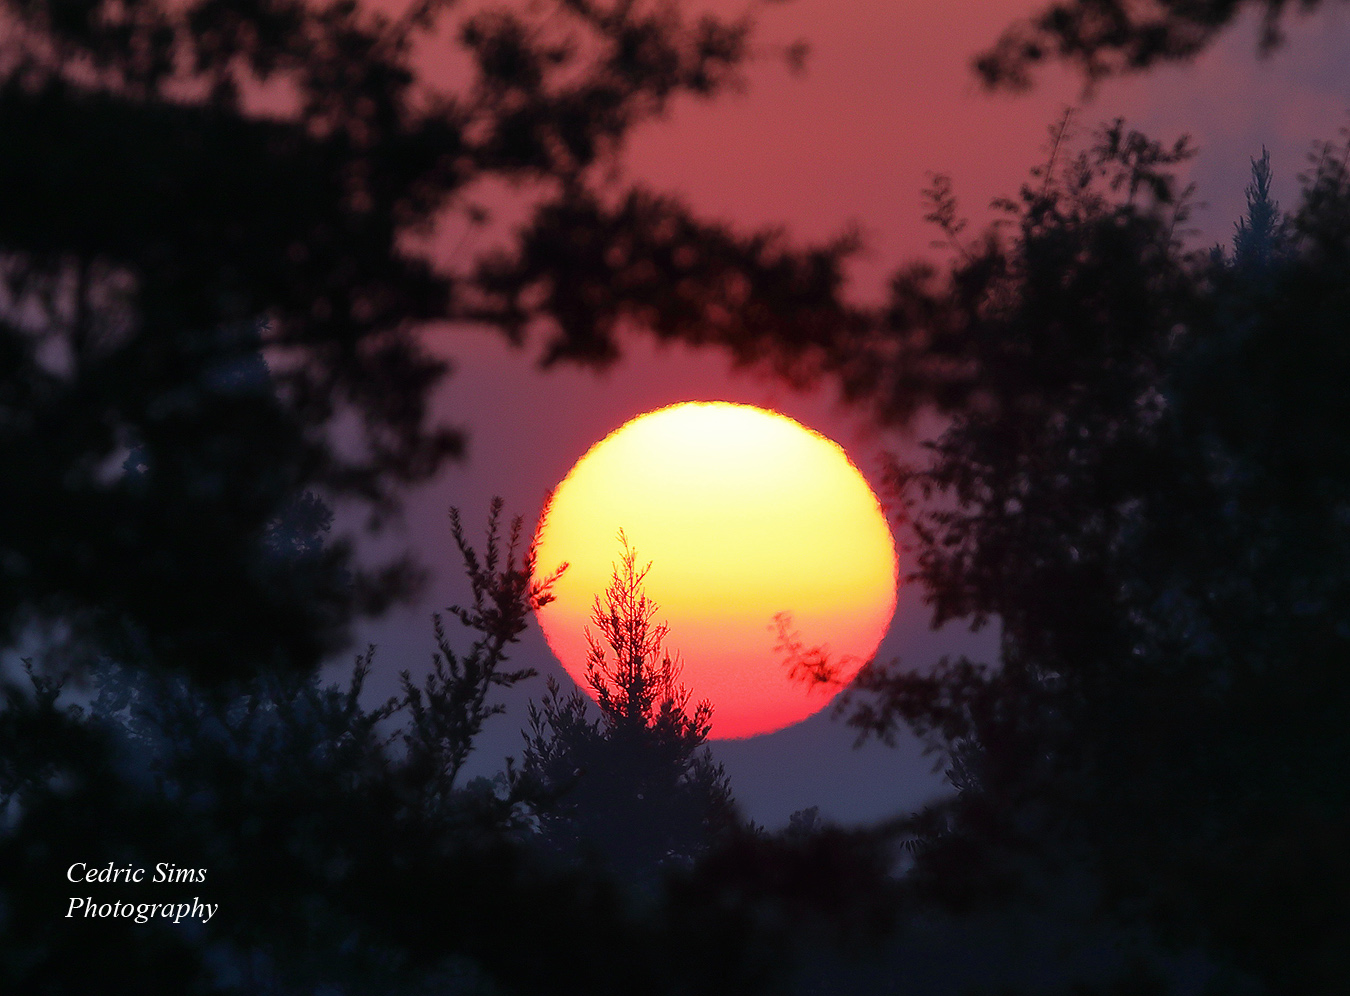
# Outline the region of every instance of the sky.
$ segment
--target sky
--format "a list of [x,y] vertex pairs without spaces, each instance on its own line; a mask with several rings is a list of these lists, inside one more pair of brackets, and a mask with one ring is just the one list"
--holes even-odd
[[[1340,6],[1290,20],[1288,43],[1269,58],[1257,58],[1254,21],[1241,22],[1195,64],[1153,71],[1147,78],[1107,82],[1089,97],[1065,70],[1044,71],[1030,95],[988,95],[968,67],[1006,24],[1038,6],[1024,0],[796,0],[766,7],[757,37],[762,59],[749,70],[747,91],[712,102],[682,101],[663,120],[642,126],[622,156],[623,176],[683,197],[702,214],[746,228],[779,227],[800,242],[824,240],[852,224],[861,228],[868,250],[850,269],[850,293],[863,303],[881,301],[889,274],[916,257],[943,261],[948,250],[932,247],[921,194],[932,173],[949,174],[974,227],[987,219],[991,198],[1014,194],[1029,169],[1046,158],[1048,128],[1071,106],[1079,138],[1117,115],[1164,141],[1189,133],[1200,151],[1187,173],[1198,189],[1190,239],[1198,247],[1228,240],[1243,206],[1250,158],[1270,149],[1277,198],[1291,205],[1313,140],[1334,137],[1350,120],[1350,14]],[[568,368],[539,371],[530,346],[517,350],[483,330],[440,327],[425,330],[429,347],[454,361],[455,371],[436,397],[436,416],[467,431],[468,456],[410,495],[401,526],[361,545],[368,557],[410,546],[433,574],[422,599],[359,628],[357,646],[378,645],[369,693],[376,700],[395,693],[398,671],[425,672],[433,649],[430,614],[466,596],[446,517],[449,506],[459,506],[472,535],[479,535],[494,494],[532,529],[545,497],[590,446],[633,416],[683,400],[730,400],[777,409],[840,443],[863,473],[874,477],[882,452],[908,453],[937,426],[927,421],[907,434],[880,434],[837,402],[828,385],[807,394],[735,371],[719,351],[658,346],[636,335],[623,361],[603,374]],[[945,791],[935,761],[912,736],[855,747],[854,731],[830,710],[772,735],[713,744],[746,816],[773,829],[810,805],[838,822],[868,822],[914,808]],[[902,583],[895,621],[877,654],[922,669],[946,654],[997,662],[997,626],[973,634],[957,622],[933,633],[919,590]],[[519,757],[526,701],[543,693],[542,677],[505,699],[509,712],[492,720],[470,765],[475,774],[498,772],[507,753]],[[521,642],[513,661],[569,682],[534,626]],[[475,247],[449,229],[432,241],[430,251],[441,266]],[[792,75],[773,54],[801,37],[812,46],[804,75]],[[742,8],[720,0],[705,6],[726,15]],[[349,654],[330,667],[335,677],[350,665]]]

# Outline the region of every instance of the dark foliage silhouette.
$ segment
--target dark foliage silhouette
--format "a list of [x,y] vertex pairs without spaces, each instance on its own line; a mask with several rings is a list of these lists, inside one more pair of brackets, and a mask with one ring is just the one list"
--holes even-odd
[[1087,867],[1104,908],[1141,920],[1176,945],[1201,945],[1215,964],[1272,992],[1319,991],[1338,984],[1349,923],[1336,909],[1350,872],[1336,839],[1350,827],[1350,806],[1338,775],[1350,760],[1344,675],[1347,536],[1343,510],[1350,483],[1337,429],[1346,414],[1344,329],[1350,317],[1343,277],[1350,237],[1350,190],[1342,147],[1321,147],[1304,182],[1299,209],[1286,220],[1269,200],[1269,162],[1254,159],[1248,214],[1238,225],[1233,253],[1186,253],[1175,235],[1185,204],[1162,172],[1178,155],[1111,127],[1095,147],[1029,186],[1013,211],[1013,234],[969,245],[944,284],[926,274],[897,281],[893,331],[926,338],[932,353],[949,359],[932,388],[952,420],[924,466],[895,466],[891,475],[935,619],[997,620],[1002,628],[1000,667],[945,661],[929,675],[875,665],[862,675],[854,724],[882,736],[903,721],[954,751],[963,792],[929,815],[912,884],[949,904],[1070,877]]
[[658,608],[647,596],[643,585],[650,566],[638,567],[637,554],[620,531],[622,554],[603,597],[596,596],[588,638],[587,681],[600,712],[591,719],[584,694],[579,689],[566,696],[552,679],[542,704],[531,707],[521,781],[541,799],[536,812],[544,839],[563,853],[602,859],[610,868],[631,875],[653,876],[661,866],[686,865],[738,822],[725,772],[705,748],[713,708],[705,700],[689,711],[690,692],[679,683],[680,666],[666,646],[667,626],[654,622]]
[[1285,261],[1290,248],[1290,220],[1280,212],[1279,205],[1271,195],[1272,175],[1269,152],[1263,148],[1261,159],[1252,159],[1252,182],[1246,190],[1247,215],[1236,222],[1233,243],[1233,262],[1237,271],[1251,273]]
[[[8,682],[0,725],[0,976],[6,992],[234,992],[501,991],[627,993],[634,978],[652,992],[685,992],[711,978],[726,992],[757,992],[766,970],[745,950],[711,934],[714,911],[696,902],[656,913],[636,911],[615,884],[557,863],[532,843],[537,835],[507,776],[454,785],[453,772],[481,722],[496,711],[491,692],[518,678],[504,652],[548,587],[531,579],[532,550],[516,556],[497,530],[500,508],[494,504],[483,557],[454,528],[475,593],[474,608],[451,613],[475,639],[468,652],[442,649],[442,677],[373,709],[360,703],[375,651],[360,655],[347,687],[325,686],[317,677],[263,676],[207,696],[182,676],[106,664],[96,674],[97,697],[85,708],[62,704],[59,685],[35,672],[27,688]],[[155,902],[203,897],[221,908],[207,924],[66,918],[67,891],[103,902]],[[162,861],[207,869],[206,881],[186,886],[64,883],[68,864],[153,866]],[[742,914],[724,910],[715,921],[725,927],[745,920]],[[539,925],[526,941],[517,927],[528,920]],[[680,962],[670,963],[671,943],[680,945]],[[458,642],[443,626],[437,642]]]
[[[458,742],[444,746],[429,735],[424,717],[482,710],[486,688],[437,685],[369,710],[359,700],[375,651],[359,656],[348,688],[324,687],[316,676],[266,675],[206,695],[185,677],[104,662],[95,673],[96,697],[87,709],[59,705],[59,685],[34,674],[31,692],[7,683],[4,713],[3,852],[0,907],[6,911],[5,976],[20,991],[105,990],[161,977],[171,991],[254,991],[327,981],[346,986],[416,967],[409,979],[425,972],[432,956],[417,932],[400,935],[393,922],[434,913],[435,878],[463,876],[463,862],[484,861],[480,887],[486,889],[491,863],[516,860],[509,855],[464,857],[512,828],[512,804],[484,783],[450,794],[443,772],[427,760],[438,751],[455,759]],[[190,890],[242,915],[224,916],[194,930],[156,923],[66,920],[62,894],[67,865],[76,860],[154,867],[165,860],[208,869],[208,879]],[[532,605],[548,594],[506,553],[504,570],[498,570],[497,505],[493,508],[483,564],[453,523],[476,593],[500,611],[471,615],[465,625],[494,650],[497,665]],[[165,901],[165,886],[70,885],[74,892],[130,902]],[[411,729],[401,737],[384,732],[389,720],[406,710],[414,714]],[[380,893],[387,887],[406,913],[390,914]],[[390,752],[390,739],[406,740],[407,750]],[[363,937],[359,951],[342,938]]]
[[[498,321],[492,260],[472,253],[435,269],[417,247],[439,222],[480,228],[488,219],[476,193],[489,182],[520,191],[544,218],[585,209],[613,191],[611,164],[633,126],[657,116],[681,93],[710,98],[737,84],[749,50],[750,19],[684,18],[673,5],[558,2],[463,7],[438,0],[410,4],[400,16],[357,3],[6,0],[0,7],[0,186],[16,195],[0,221],[0,453],[8,470],[0,492],[0,644],[38,638],[56,668],[88,664],[105,652],[125,662],[170,667],[211,682],[277,668],[307,669],[343,643],[349,621],[410,593],[420,575],[406,563],[358,571],[341,543],[305,566],[266,557],[267,538],[280,514],[307,491],[362,502],[377,522],[396,509],[401,487],[424,479],[461,450],[461,436],[429,418],[428,393],[448,368],[422,346],[418,331],[434,320]],[[736,237],[662,201],[692,251],[718,253]],[[746,272],[748,300],[782,311],[778,264],[757,258]],[[570,285],[572,252],[531,257],[534,277]],[[444,45],[466,60],[461,76],[423,73],[426,53]],[[139,454],[140,475],[118,473],[128,451]],[[518,339],[522,323],[501,318],[500,327]]]
[[489,694],[538,675],[534,668],[506,669],[507,651],[525,630],[529,614],[552,601],[550,589],[566,565],[550,577],[535,578],[535,548],[519,551],[523,520],[517,516],[512,522],[504,550],[499,532],[502,499],[494,499],[489,516],[484,556],[480,559],[465,537],[457,509],[451,509],[451,535],[463,558],[473,594],[472,608],[451,607],[450,612],[466,630],[483,634],[467,654],[457,653],[450,644],[440,614],[432,615],[438,651],[420,689],[407,671],[402,672],[403,702],[409,712],[410,726],[404,737],[410,767],[419,770],[429,792],[423,804],[436,807],[452,795],[457,777],[487,719],[506,711],[501,702],[489,702]]
[[[1281,44],[1283,23],[1293,7],[1303,14],[1323,6],[1323,0],[1302,0],[1296,5],[1284,0],[1059,0],[1044,7],[1040,13],[1007,29],[992,49],[977,58],[974,67],[988,86],[1022,90],[1031,84],[1033,72],[1048,60],[1068,62],[1081,72],[1089,84],[1107,76],[1144,71],[1158,65],[1191,59],[1206,49],[1242,13],[1249,10],[1261,17],[1260,51],[1267,53]],[[1327,7],[1339,1],[1328,0]]]
[[811,351],[825,347],[835,335],[863,328],[865,317],[842,301],[845,261],[860,247],[857,236],[847,233],[826,246],[796,251],[778,231],[741,236],[690,217],[678,201],[639,191],[613,205],[589,196],[538,211],[516,250],[486,259],[477,278],[483,292],[477,316],[509,329],[524,329],[548,319],[553,327],[545,362],[567,359],[605,367],[619,358],[618,332],[628,326],[649,330],[656,337],[724,347],[740,365],[762,366],[796,383],[811,379]]

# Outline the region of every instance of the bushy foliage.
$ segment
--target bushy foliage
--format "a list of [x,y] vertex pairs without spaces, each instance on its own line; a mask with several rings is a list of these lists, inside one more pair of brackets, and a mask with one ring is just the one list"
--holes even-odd
[[1253,161],[1253,183],[1233,254],[1186,252],[1176,236],[1177,200],[1161,169],[1175,157],[1114,127],[1086,154],[1027,188],[1007,234],[969,247],[944,283],[925,275],[896,282],[895,334],[921,337],[951,362],[930,385],[951,419],[924,466],[893,467],[892,480],[935,619],[996,620],[1003,630],[999,666],[945,661],[929,674],[875,665],[862,675],[855,724],[882,735],[902,721],[952,748],[964,792],[931,814],[914,880],[939,897],[1043,882],[1088,867],[1106,908],[1143,921],[1177,943],[1200,944],[1214,959],[1280,993],[1334,987],[1348,924],[1334,909],[1349,872],[1336,838],[1350,825],[1350,799],[1338,774],[1350,760],[1350,685],[1345,680],[1349,475],[1338,428],[1348,413],[1342,383],[1350,305],[1344,289],[1350,194],[1340,147],[1320,148],[1293,217],[1284,219],[1270,205],[1265,159]]
[[[987,86],[1022,90],[1031,84],[1033,72],[1048,60],[1065,61],[1081,72],[1089,85],[1103,78],[1124,73],[1138,73],[1163,64],[1191,59],[1206,49],[1246,10],[1261,17],[1260,49],[1264,54],[1279,46],[1283,36],[1282,27],[1291,5],[1287,0],[1055,0],[1035,15],[1008,27],[993,48],[975,59],[975,67]],[[1297,6],[1303,14],[1322,6],[1324,0],[1302,0]]]
[[[430,322],[490,322],[518,342],[528,329],[501,309],[496,257],[486,249],[436,268],[424,248],[440,223],[478,230],[491,220],[479,194],[486,186],[513,191],[541,219],[585,209],[613,197],[660,201],[691,252],[720,252],[736,236],[649,192],[617,187],[614,158],[635,126],[659,116],[680,94],[710,98],[740,83],[752,18],[684,17],[673,4],[552,1],[543,4],[415,2],[396,15],[373,3],[191,0],[6,0],[0,7],[0,188],[17,194],[0,221],[0,491],[0,646],[38,640],[56,668],[89,664],[105,653],[219,682],[281,668],[305,673],[346,641],[351,620],[413,593],[422,575],[406,560],[359,570],[345,545],[330,543],[319,562],[281,564],[267,554],[277,519],[307,491],[359,503],[377,524],[397,508],[402,487],[425,480],[463,449],[461,433],[433,421],[427,399],[449,368],[419,337]],[[789,251],[745,270],[747,299],[782,311],[780,268],[807,266]],[[531,253],[533,277],[573,287],[580,244],[550,258]],[[575,328],[575,307],[551,299],[534,314]],[[446,49],[466,67],[461,75],[426,71]],[[128,451],[138,454],[139,475],[119,473]],[[679,311],[667,295],[654,311]]]
[[[414,920],[436,916],[438,889],[486,890],[494,872],[524,859],[509,848],[525,831],[502,784],[451,785],[453,773],[428,762],[428,755],[462,761],[463,742],[428,735],[426,714],[480,714],[501,670],[479,670],[475,684],[428,687],[370,709],[360,702],[375,650],[361,654],[345,689],[284,672],[205,690],[184,677],[105,661],[94,673],[95,696],[86,708],[60,705],[60,685],[34,672],[29,694],[9,683],[3,717],[4,866],[0,903],[6,919],[5,976],[22,991],[69,991],[68,986],[102,988],[157,977],[172,991],[288,990],[295,985],[361,986],[379,978],[415,979],[446,959]],[[194,928],[106,920],[72,921],[53,905],[73,860],[154,868],[161,862],[207,870],[207,879],[190,890],[231,913]],[[533,603],[547,595],[507,553],[505,570],[498,570],[497,523],[500,505],[494,505],[483,564],[453,523],[478,595],[499,611],[472,615],[466,625],[492,654],[496,666]],[[132,886],[71,885],[74,892],[130,902],[162,901],[183,891],[146,881]],[[406,730],[391,725],[405,712],[412,721]],[[473,964],[475,956],[461,948],[454,956]]]
[[[405,681],[403,696],[371,708],[361,702],[375,650],[361,654],[345,687],[282,673],[205,691],[182,676],[105,663],[96,673],[96,695],[87,707],[64,705],[59,684],[34,672],[28,689],[7,683],[0,718],[0,978],[8,991],[289,992],[443,991],[630,992],[626,979],[643,978],[652,991],[685,991],[700,978],[722,978],[729,991],[752,991],[760,972],[745,965],[749,953],[711,942],[694,908],[667,916],[636,911],[623,891],[607,879],[560,864],[536,844],[538,826],[510,775],[456,784],[455,775],[483,722],[500,711],[491,693],[526,676],[509,668],[507,653],[532,609],[548,597],[548,583],[532,577],[533,551],[517,552],[518,518],[503,541],[495,502],[482,557],[468,544],[456,516],[451,525],[474,589],[474,607],[452,613],[475,640],[467,652],[452,648],[453,633],[438,627],[441,666],[421,688]],[[104,901],[153,902],[198,896],[220,908],[207,924],[66,918],[66,891]],[[182,887],[150,884],[64,884],[71,862],[152,869],[160,862],[206,870],[206,880]],[[668,965],[667,932],[680,936],[688,959],[679,966]],[[518,925],[543,913],[538,935],[522,941]]]
[[503,502],[494,498],[489,516],[485,552],[481,560],[464,535],[457,508],[451,510],[451,535],[463,558],[473,597],[472,608],[452,606],[449,611],[466,630],[482,634],[467,653],[457,653],[450,644],[440,614],[433,614],[433,625],[438,651],[420,689],[408,671],[402,672],[403,702],[409,713],[410,726],[402,738],[408,753],[408,762],[428,789],[422,805],[438,808],[452,795],[457,777],[487,719],[506,711],[502,703],[488,701],[489,694],[538,675],[534,668],[506,669],[507,651],[525,630],[530,613],[552,601],[551,588],[564,567],[548,578],[535,577],[535,547],[519,551],[523,519],[515,517],[503,550],[498,526]]

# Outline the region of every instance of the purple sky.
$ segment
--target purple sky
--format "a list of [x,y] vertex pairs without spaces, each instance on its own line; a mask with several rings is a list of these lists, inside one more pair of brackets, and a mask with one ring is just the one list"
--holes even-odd
[[[850,223],[860,224],[870,249],[850,273],[859,300],[878,301],[887,275],[917,255],[937,259],[920,195],[930,172],[949,173],[974,224],[984,218],[990,198],[1015,193],[1028,168],[1043,160],[1047,129],[1072,102],[1081,134],[1118,114],[1162,140],[1190,133],[1202,152],[1189,171],[1204,205],[1192,218],[1197,246],[1228,240],[1241,210],[1250,157],[1270,148],[1278,198],[1291,205],[1311,141],[1335,136],[1350,112],[1350,20],[1340,6],[1291,22],[1288,44],[1267,60],[1256,58],[1254,22],[1241,23],[1198,63],[1104,86],[1087,102],[1078,81],[1059,71],[1046,72],[1031,95],[982,94],[968,68],[971,56],[989,43],[1009,20],[1038,6],[1028,0],[797,0],[765,11],[758,40],[766,53],[804,37],[813,46],[806,75],[796,78],[770,57],[751,69],[748,92],[709,104],[688,101],[639,133],[623,159],[627,175],[683,196],[703,214],[745,227],[784,226],[795,240],[823,240]],[[514,351],[478,330],[431,329],[428,340],[457,363],[437,402],[439,415],[469,432],[469,457],[411,496],[403,530],[367,546],[372,550],[410,544],[435,573],[423,602],[362,628],[358,642],[379,644],[371,694],[392,694],[399,669],[425,670],[432,648],[430,613],[465,595],[445,520],[447,506],[457,504],[476,534],[494,494],[533,525],[543,498],[590,445],[633,416],[681,400],[726,399],[775,408],[839,441],[864,473],[872,473],[882,450],[911,448],[914,439],[874,434],[824,391],[802,396],[776,384],[733,374],[717,351],[660,350],[639,337],[620,366],[602,375],[568,369],[539,373],[528,350]],[[794,811],[814,804],[835,820],[870,820],[917,804],[943,789],[915,742],[853,750],[851,732],[827,713],[775,735],[715,745],[748,816],[773,828]],[[880,653],[923,667],[945,652],[994,657],[995,633],[929,632],[918,592],[902,587],[898,617]],[[519,754],[525,699],[542,693],[542,680],[514,696],[482,740],[475,764],[482,773],[499,770],[505,753]],[[567,681],[534,628],[516,658]],[[443,265],[472,248],[451,225],[432,244]],[[720,0],[705,5],[724,14],[741,8]],[[509,202],[492,201],[512,218]]]

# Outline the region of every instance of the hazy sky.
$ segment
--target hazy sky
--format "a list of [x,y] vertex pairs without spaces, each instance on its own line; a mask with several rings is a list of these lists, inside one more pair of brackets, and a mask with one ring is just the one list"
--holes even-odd
[[[748,92],[709,104],[687,101],[637,135],[623,160],[629,176],[683,196],[706,215],[745,227],[783,226],[795,240],[822,240],[851,223],[860,225],[870,250],[851,272],[854,293],[862,300],[879,300],[887,275],[915,256],[937,257],[920,195],[930,172],[949,173],[964,207],[978,223],[992,197],[1015,193],[1028,168],[1044,159],[1047,129],[1073,103],[1080,135],[1118,114],[1162,140],[1190,133],[1201,151],[1191,170],[1202,206],[1192,219],[1197,246],[1228,239],[1242,204],[1250,157],[1270,148],[1278,198],[1290,204],[1312,140],[1336,136],[1350,109],[1350,20],[1340,7],[1291,22],[1289,43],[1267,61],[1256,58],[1253,23],[1240,24],[1197,64],[1153,73],[1148,79],[1105,84],[1087,101],[1078,81],[1059,71],[1045,73],[1031,95],[990,97],[979,89],[968,63],[1009,20],[1037,6],[1024,0],[797,0],[765,11],[758,40],[766,59],[751,69]],[[682,400],[725,399],[777,408],[840,442],[865,474],[874,471],[881,450],[911,447],[914,440],[872,434],[825,391],[803,397],[778,385],[734,375],[717,351],[661,350],[638,338],[622,364],[602,375],[568,369],[538,373],[528,351],[514,351],[481,331],[432,329],[428,340],[457,363],[437,402],[440,415],[469,432],[469,457],[411,496],[404,531],[375,546],[411,544],[435,574],[424,601],[362,629],[359,641],[379,644],[372,694],[392,694],[399,669],[425,670],[432,647],[429,613],[465,595],[444,515],[457,504],[476,534],[494,494],[533,525],[543,498],[590,445],[634,415]],[[773,735],[715,746],[750,817],[776,827],[794,810],[814,805],[838,820],[868,820],[917,804],[943,787],[914,741],[853,751],[851,732],[827,714]],[[918,593],[902,587],[898,617],[880,653],[923,667],[945,652],[994,658],[996,633],[969,634],[958,627],[931,634]],[[498,771],[505,753],[520,753],[525,698],[542,693],[542,680],[515,696],[481,741],[478,770]],[[770,54],[800,37],[813,47],[806,75],[794,77]],[[568,681],[533,628],[516,659]],[[437,244],[471,251],[450,231]],[[717,2],[706,6],[727,14],[741,5]]]

